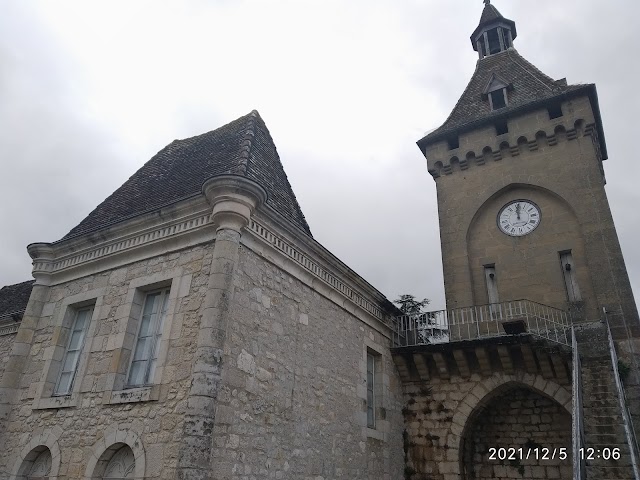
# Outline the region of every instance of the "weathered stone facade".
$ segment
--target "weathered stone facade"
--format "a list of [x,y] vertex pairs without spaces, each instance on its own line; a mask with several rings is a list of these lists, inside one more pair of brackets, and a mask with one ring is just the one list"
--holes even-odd
[[[390,320],[378,305],[384,298],[311,239],[294,247],[286,228],[278,231],[280,219],[271,212],[246,229],[250,214],[228,202],[213,212],[216,230],[205,222],[200,228],[164,239],[166,252],[155,256],[153,248],[126,249],[104,270],[97,265],[91,275],[74,276],[67,270],[60,274],[64,281],[56,282],[56,274],[36,274],[49,280],[36,285],[15,342],[5,342],[11,349],[9,373],[3,376],[3,421],[0,440],[8,446],[0,454],[0,464],[8,479],[26,475],[43,453],[51,452],[49,475],[60,479],[101,478],[117,459],[135,458],[128,475],[132,478],[166,479],[187,478],[310,478],[399,479],[402,473],[402,388],[390,355]],[[167,310],[160,336],[155,373],[150,384],[131,388],[126,384],[146,293],[160,289],[169,291]],[[68,395],[54,395],[72,330],[73,312],[89,307],[93,309],[71,389]],[[376,354],[376,426],[367,428],[367,353]],[[216,312],[223,312],[217,327],[210,328]],[[89,267],[82,261],[74,270],[81,273]],[[215,338],[218,346],[210,350],[207,338]],[[246,220],[234,224],[244,211]]]
[[1,378],[5,368],[6,363],[8,362],[9,354],[11,350],[14,338],[15,338],[15,332],[10,334],[0,336],[0,378]]

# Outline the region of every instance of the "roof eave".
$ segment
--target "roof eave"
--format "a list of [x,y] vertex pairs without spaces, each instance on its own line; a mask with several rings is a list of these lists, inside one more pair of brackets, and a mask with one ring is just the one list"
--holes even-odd
[[416,142],[422,153],[426,156],[426,148],[433,144],[446,139],[454,135],[458,135],[491,123],[531,111],[541,107],[555,102],[559,99],[564,99],[573,98],[581,94],[587,94],[591,102],[598,132],[598,136],[603,160],[607,160],[607,153],[596,89],[594,84],[587,84],[567,92],[563,92],[555,96],[525,104],[516,108],[508,110],[501,114],[491,115],[457,127],[443,129],[444,125],[435,131],[428,134]]

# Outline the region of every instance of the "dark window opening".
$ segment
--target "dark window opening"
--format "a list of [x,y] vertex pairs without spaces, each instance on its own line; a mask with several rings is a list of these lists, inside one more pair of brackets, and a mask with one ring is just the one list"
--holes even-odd
[[508,30],[504,28],[502,28],[501,31],[503,42],[505,49],[510,47]]
[[483,58],[487,56],[486,47],[485,43],[484,36],[481,36],[479,42],[481,55],[482,57]]
[[497,135],[500,135],[508,133],[508,129],[507,120],[502,120],[504,121],[500,121],[495,124],[496,132]]
[[563,114],[562,109],[560,104],[556,104],[549,107],[548,108],[549,118],[552,119],[558,118],[562,116],[563,116]]
[[459,138],[457,135],[456,137],[452,137],[447,140],[449,150],[451,150],[459,148]]
[[499,41],[497,28],[490,30],[487,33],[489,45],[489,50],[490,54],[499,53],[501,50],[500,42]]
[[495,110],[506,107],[506,103],[505,98],[504,89],[499,89],[489,93],[491,100],[491,105],[493,110]]

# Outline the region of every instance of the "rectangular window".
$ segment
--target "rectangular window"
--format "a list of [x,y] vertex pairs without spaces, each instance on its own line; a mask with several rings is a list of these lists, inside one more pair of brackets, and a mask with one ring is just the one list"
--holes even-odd
[[488,298],[488,304],[495,304],[499,303],[499,299],[497,285],[496,271],[494,265],[484,267],[487,288]]
[[500,89],[496,90],[489,93],[490,98],[491,102],[491,106],[492,110],[495,110],[506,107],[505,88]]
[[581,301],[581,297],[575,273],[575,265],[572,256],[571,251],[564,252],[560,252],[560,259],[567,295],[569,302],[576,302]]
[[451,150],[459,148],[459,137],[457,136],[453,137],[449,137],[451,138],[447,139],[448,149]]
[[508,31],[504,28],[500,28],[499,30],[501,34],[504,47],[505,47],[505,49],[510,47]]
[[495,126],[497,135],[502,135],[508,133],[508,125],[506,120],[504,120],[496,122]]
[[495,29],[487,31],[487,35],[489,46],[489,53],[492,54],[498,53],[501,51],[500,42],[498,35],[498,31],[496,27]]
[[367,426],[370,428],[375,428],[375,356],[370,353],[367,353]]
[[71,391],[74,379],[77,369],[88,326],[93,312],[93,307],[85,307],[76,311],[73,325],[66,350],[63,358],[61,372],[53,394],[56,395],[68,395]]
[[158,347],[167,310],[169,295],[169,288],[147,293],[145,299],[139,326],[138,334],[135,345],[133,357],[129,373],[127,385],[131,387],[147,385],[153,381],[158,353]]
[[563,116],[563,114],[561,104],[556,104],[548,107],[548,110],[549,118],[552,119],[558,118]]

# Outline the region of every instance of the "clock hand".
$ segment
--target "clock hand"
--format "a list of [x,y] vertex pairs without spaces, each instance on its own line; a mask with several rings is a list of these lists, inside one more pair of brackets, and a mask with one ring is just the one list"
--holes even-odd
[[517,220],[520,220],[520,212],[521,208],[519,202],[517,205],[516,203],[516,208]]

